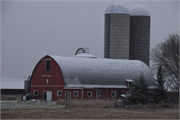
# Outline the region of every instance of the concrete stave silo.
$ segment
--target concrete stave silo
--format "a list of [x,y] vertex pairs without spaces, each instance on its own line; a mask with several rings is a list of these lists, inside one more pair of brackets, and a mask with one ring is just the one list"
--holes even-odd
[[132,60],[140,60],[149,66],[149,62],[150,40],[150,13],[147,9],[147,8],[143,6],[138,4],[138,5],[133,6],[130,10],[130,54],[129,59]]
[[115,2],[117,3],[114,3],[107,8],[105,14],[105,24],[104,49],[104,58],[121,59],[129,59],[129,43],[130,25],[130,13],[128,8],[123,4],[119,2]]

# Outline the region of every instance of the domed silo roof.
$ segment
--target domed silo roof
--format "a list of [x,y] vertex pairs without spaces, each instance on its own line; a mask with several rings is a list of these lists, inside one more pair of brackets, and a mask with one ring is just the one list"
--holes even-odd
[[105,14],[130,14],[129,10],[125,4],[118,2],[116,2],[112,4],[106,9]]
[[150,13],[147,8],[139,4],[138,4],[134,6],[130,9],[130,15],[133,16],[150,16]]

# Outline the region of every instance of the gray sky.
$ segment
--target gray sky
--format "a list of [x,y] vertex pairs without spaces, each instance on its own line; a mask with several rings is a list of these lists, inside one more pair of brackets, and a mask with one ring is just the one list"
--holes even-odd
[[154,47],[168,37],[169,34],[175,33],[179,33],[179,8],[180,2],[177,0],[166,1],[164,0],[155,1],[149,0],[144,1],[130,0],[123,1],[121,0],[113,0],[81,1],[77,0],[71,1],[53,1],[48,0],[44,1],[17,1],[1,1],[1,77],[11,77],[20,78],[27,77],[32,74],[33,69],[40,59],[46,55],[50,54],[52,55],[69,56],[73,56],[78,48],[83,47],[88,47],[90,53],[100,58],[104,58],[104,14],[107,7],[114,2],[118,1],[124,3],[129,9],[136,4],[140,4],[146,7],[150,11],[151,15],[151,23],[150,48]]

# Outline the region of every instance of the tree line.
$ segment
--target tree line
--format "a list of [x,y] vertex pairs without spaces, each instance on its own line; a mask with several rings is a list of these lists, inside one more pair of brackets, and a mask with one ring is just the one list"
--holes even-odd
[[171,98],[165,93],[167,93],[167,89],[171,90],[171,91],[179,93],[179,42],[180,38],[178,34],[172,34],[167,38],[166,38],[164,42],[160,43],[154,48],[152,50],[151,55],[151,59],[153,63],[152,69],[154,70],[156,74],[155,81],[153,91],[150,95],[149,92],[148,86],[143,75],[141,75],[139,79],[133,82],[130,87],[130,95],[127,96],[127,99],[123,100],[126,105],[130,105],[139,104],[144,105],[149,103],[153,103],[157,104],[163,102],[173,102]]

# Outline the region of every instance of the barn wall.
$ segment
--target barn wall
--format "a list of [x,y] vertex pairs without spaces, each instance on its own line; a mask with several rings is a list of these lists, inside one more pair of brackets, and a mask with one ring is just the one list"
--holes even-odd
[[[40,60],[38,64],[36,66],[32,74],[31,81],[30,93],[31,93],[32,95],[34,90],[38,90],[39,95],[37,96],[33,96],[33,98],[38,99],[42,99],[43,94],[43,90],[53,91],[52,92],[52,100],[56,100],[61,97],[57,97],[57,90],[61,89],[63,94],[64,92],[64,83],[63,76],[61,70],[59,66],[56,62],[56,61],[51,58],[52,57],[46,56],[44,58]],[[50,62],[50,71],[46,71],[46,61],[47,59],[51,59]],[[49,75],[51,76],[46,76]],[[47,81],[48,78],[48,83]]]
[[[81,96],[82,96],[82,89],[66,89],[64,90],[64,93],[63,93],[65,97],[65,91],[67,91],[71,93],[71,99],[81,99]],[[73,92],[76,91],[78,92],[78,96],[77,97],[73,96]],[[64,97],[64,98],[66,98]]]
[[[32,95],[34,90],[38,90],[38,96],[34,96],[33,94],[33,99],[39,99],[44,100],[43,97],[43,91],[52,91],[52,101],[54,101],[58,99],[64,99],[65,97],[65,96],[64,92],[65,94],[64,87],[58,87],[60,88],[56,87],[32,87],[31,91],[32,90],[31,94],[32,92]],[[60,90],[62,91],[62,96],[57,96],[57,91]]]
[[[83,89],[83,99],[96,99],[96,90],[94,89]],[[88,91],[92,92],[92,97],[88,97],[87,91],[88,93]]]
[[[118,97],[122,94],[126,94],[126,91],[130,91],[128,89],[124,89],[123,87],[123,89],[117,88],[102,88],[98,90],[101,90],[101,96],[96,97],[96,90],[98,89],[83,89],[83,99],[112,99]],[[71,92],[71,99],[82,99],[82,90],[81,88],[79,89],[65,89],[63,94],[65,95],[65,91]],[[111,91],[116,91],[116,95],[115,97],[111,97]],[[74,91],[78,91],[78,97],[74,97],[73,94]],[[88,91],[92,92],[92,97],[88,97]],[[65,97],[66,96],[62,97],[64,99]]]
[[[64,84],[63,76],[58,64],[51,58],[52,57],[47,56],[43,58],[38,64],[35,68],[35,69],[32,75],[31,81],[31,85],[65,85]],[[42,60],[45,59],[51,59],[50,66],[50,71],[46,71],[45,69],[46,65],[46,60]],[[50,77],[44,77],[41,75],[53,75]],[[46,79],[49,79],[49,83],[48,84],[46,83]]]
[[[126,94],[126,91],[130,91],[128,89],[124,88],[123,89],[117,88],[110,88],[108,89],[101,89],[101,96],[98,98],[105,99],[110,99],[118,97],[122,94]],[[111,97],[111,93],[112,91],[116,91],[116,97]]]

